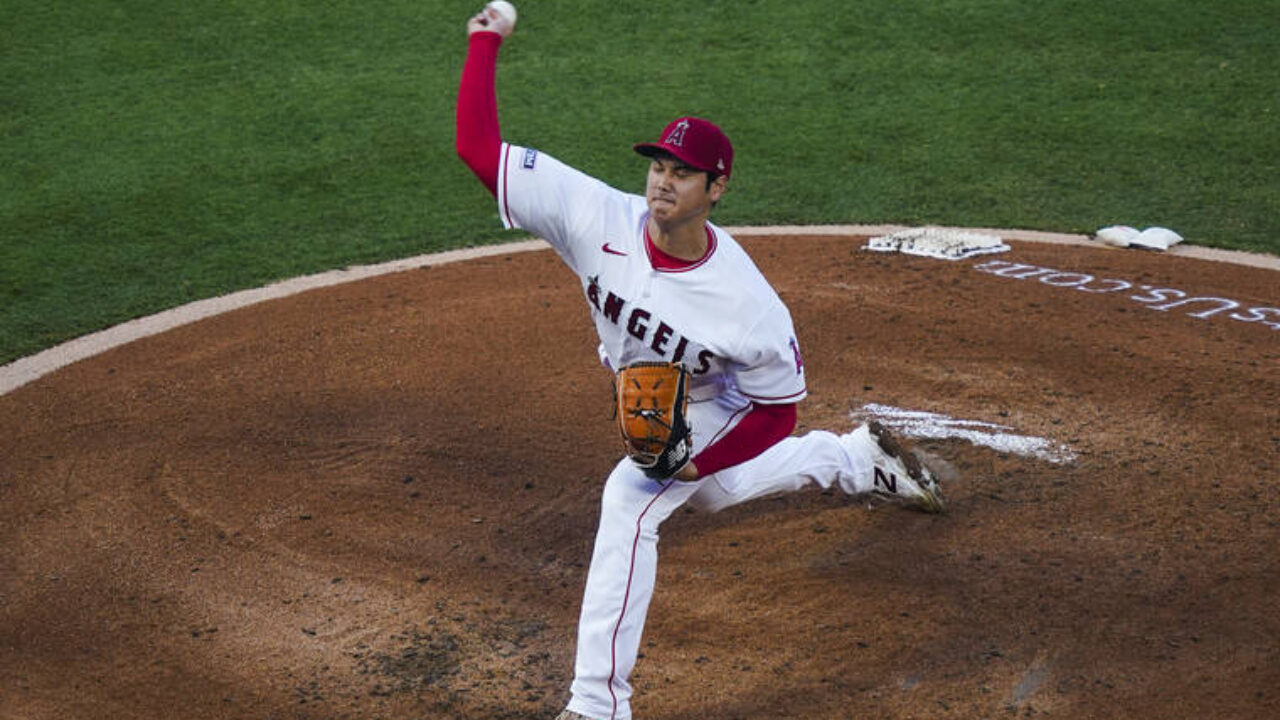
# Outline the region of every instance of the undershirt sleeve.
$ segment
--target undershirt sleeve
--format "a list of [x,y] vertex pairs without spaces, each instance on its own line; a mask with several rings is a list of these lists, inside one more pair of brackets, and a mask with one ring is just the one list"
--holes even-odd
[[707,476],[754,458],[792,433],[797,420],[797,411],[795,403],[766,405],[753,403],[750,410],[736,426],[721,438],[707,447],[692,459],[701,476]]
[[467,57],[464,64],[459,88],[456,115],[456,152],[492,194],[497,195],[497,183],[501,145],[501,136],[498,118],[495,83],[497,55],[503,39],[501,35],[491,32],[476,32],[469,37]]

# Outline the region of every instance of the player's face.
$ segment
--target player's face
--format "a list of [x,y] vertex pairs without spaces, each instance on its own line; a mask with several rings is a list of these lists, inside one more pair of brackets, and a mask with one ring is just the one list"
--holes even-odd
[[713,203],[719,200],[726,188],[726,178],[718,177],[708,188],[707,173],[693,168],[674,158],[666,157],[657,157],[652,160],[647,178],[646,197],[651,215],[656,221],[664,223],[676,223],[709,215]]

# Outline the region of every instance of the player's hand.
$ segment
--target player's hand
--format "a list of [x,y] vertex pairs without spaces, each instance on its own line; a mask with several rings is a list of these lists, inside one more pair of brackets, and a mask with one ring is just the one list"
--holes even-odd
[[491,7],[486,6],[481,12],[471,18],[467,24],[467,31],[469,36],[478,32],[494,32],[505,38],[511,36],[515,26]]
[[690,460],[679,472],[672,476],[675,480],[688,482],[698,480],[700,475],[694,463]]

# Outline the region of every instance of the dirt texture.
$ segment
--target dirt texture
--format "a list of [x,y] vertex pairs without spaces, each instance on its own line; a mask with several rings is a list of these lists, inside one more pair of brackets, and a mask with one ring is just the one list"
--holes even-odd
[[[621,453],[610,414],[610,379],[599,366],[582,291],[549,250],[392,274],[245,308],[116,348],[0,397],[0,717],[7,719],[150,718],[548,718],[562,709],[571,677],[574,631],[604,476]],[[953,437],[917,441],[947,475],[948,514],[932,517],[815,489],[713,513],[679,512],[663,527],[659,579],[634,680],[638,720],[770,718],[1262,718],[1280,713],[1280,288],[1276,272],[1148,252],[1017,243],[1011,252],[954,262],[863,251],[860,237],[745,238],[744,243],[794,312],[812,394],[800,407],[800,429],[849,430],[872,403],[992,424],[1065,447],[1073,458],[1054,462]]]

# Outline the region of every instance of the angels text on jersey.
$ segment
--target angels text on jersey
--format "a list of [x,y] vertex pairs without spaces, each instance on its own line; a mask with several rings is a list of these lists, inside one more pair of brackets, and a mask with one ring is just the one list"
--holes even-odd
[[685,364],[691,374],[702,375],[709,371],[715,355],[708,349],[696,350],[696,354],[685,363],[690,347],[689,339],[681,335],[669,324],[653,315],[649,310],[632,304],[612,291],[601,289],[598,274],[587,278],[586,297],[596,312],[606,318],[616,326],[623,327],[630,336],[644,343],[659,356],[672,362]]

